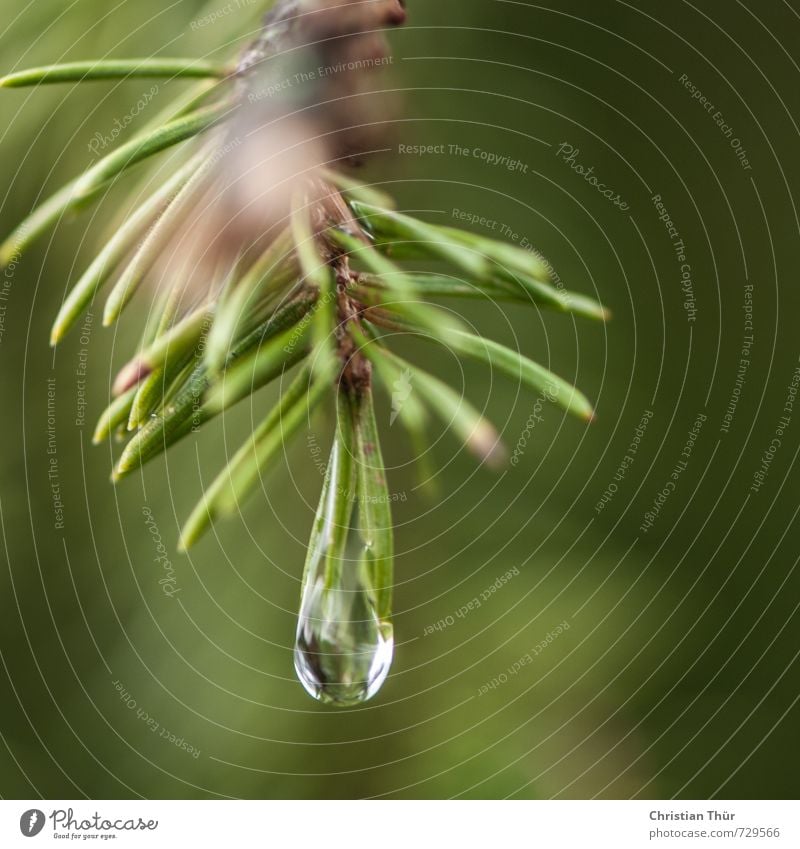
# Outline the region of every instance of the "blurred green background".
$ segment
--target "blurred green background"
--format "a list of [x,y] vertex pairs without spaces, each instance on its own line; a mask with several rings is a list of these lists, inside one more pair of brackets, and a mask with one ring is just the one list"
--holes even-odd
[[[54,352],[47,347],[49,326],[67,287],[88,260],[120,194],[44,239],[2,278],[2,568],[0,572],[0,793],[5,797],[631,797],[793,797],[799,792],[793,755],[798,751],[798,451],[800,406],[784,410],[798,362],[798,151],[800,17],[787,3],[698,4],[409,0],[409,25],[392,35],[396,58],[385,85],[402,93],[403,117],[394,126],[394,153],[368,166],[369,177],[388,182],[401,207],[452,225],[454,209],[487,218],[540,248],[569,288],[598,296],[614,313],[607,326],[514,308],[466,304],[463,313],[486,333],[514,344],[577,383],[597,404],[597,420],[586,427],[478,366],[464,369],[422,344],[409,354],[453,380],[498,423],[511,450],[532,421],[519,463],[496,474],[475,467],[448,434],[432,433],[441,497],[427,501],[415,488],[411,449],[380,409],[397,521],[396,659],[384,690],[362,708],[340,712],[313,703],[294,678],[291,654],[304,549],[321,481],[309,440],[328,450],[331,417],[323,414],[264,479],[264,491],[188,556],[175,553],[178,526],[224,457],[273,398],[268,390],[115,489],[108,480],[114,446],[91,447],[92,422],[107,402],[110,380],[133,346],[137,328],[103,331],[96,309],[89,334],[74,333]],[[234,3],[213,27],[191,24],[226,3],[85,0],[20,4],[0,1],[0,72],[51,61],[106,56],[205,54],[254,25],[256,4]],[[0,230],[4,235],[37,201],[90,163],[89,141],[130,111],[150,81],[6,91],[0,97]],[[167,598],[142,508],[150,508],[168,550],[180,593]],[[652,527],[641,529],[655,500],[671,479],[699,413],[707,417]],[[741,381],[739,376],[747,285],[752,285],[753,345]],[[760,489],[750,489],[783,414],[790,417]],[[56,528],[49,471],[54,456],[64,508],[64,529]],[[686,249],[682,262],[652,196],[659,195]],[[447,153],[419,157],[397,153],[398,145],[445,144]],[[86,361],[87,423],[76,425],[81,360]],[[633,462],[618,474],[641,419],[652,411]],[[588,168],[621,199],[615,206],[574,165]],[[475,150],[520,161],[517,170],[487,163]],[[54,430],[48,434],[48,380],[54,380]],[[456,613],[476,597],[485,599],[465,616]],[[617,489],[600,511],[596,508],[612,483]]]

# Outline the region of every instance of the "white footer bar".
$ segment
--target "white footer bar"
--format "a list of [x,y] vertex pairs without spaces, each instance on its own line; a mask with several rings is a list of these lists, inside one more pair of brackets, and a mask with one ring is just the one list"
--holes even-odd
[[775,847],[800,847],[800,805],[793,801],[691,801],[669,802],[639,801],[71,801],[28,801],[0,801],[0,846],[97,845],[160,847],[222,846],[226,849],[237,847],[308,847],[329,845],[369,849],[450,849],[526,847],[635,848],[652,847]]

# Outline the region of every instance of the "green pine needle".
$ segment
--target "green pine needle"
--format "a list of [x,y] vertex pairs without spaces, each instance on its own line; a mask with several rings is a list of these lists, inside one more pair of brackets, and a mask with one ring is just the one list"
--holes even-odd
[[101,415],[95,427],[92,440],[94,444],[99,444],[104,441],[120,427],[127,422],[132,404],[137,390],[133,388],[114,399]]
[[594,410],[587,398],[571,384],[544,367],[521,354],[499,343],[474,334],[457,331],[450,335],[446,343],[438,336],[425,333],[422,329],[406,322],[402,318],[393,316],[390,311],[369,311],[365,315],[368,321],[372,317],[380,325],[396,330],[406,330],[418,333],[424,338],[443,344],[458,353],[484,363],[527,385],[532,391],[542,394],[568,412],[589,422],[594,418]]
[[303,279],[310,282],[316,287],[319,294],[313,325],[314,347],[324,348],[331,356],[334,352],[334,333],[336,325],[337,301],[336,281],[331,269],[321,254],[316,235],[313,231],[310,213],[311,205],[305,193],[296,192],[292,200],[291,219],[291,229]]
[[127,425],[129,431],[140,429],[147,421],[152,413],[158,409],[169,395],[171,389],[191,364],[197,360],[196,350],[188,350],[181,356],[175,358],[164,366],[154,371],[139,383],[129,414]]
[[195,157],[174,174],[167,182],[136,209],[120,227],[70,291],[58,314],[51,331],[51,345],[57,344],[80,317],[104,283],[109,279],[118,265],[136,242],[146,231],[158,214],[197,168],[201,161]]
[[439,334],[446,338],[450,330],[462,330],[464,326],[461,321],[424,302],[416,286],[414,276],[410,275],[378,252],[374,246],[336,228],[332,228],[327,231],[328,237],[346,251],[352,258],[361,262],[378,278],[385,288],[387,298],[396,310],[433,333]]
[[241,359],[227,372],[219,380],[206,396],[205,406],[210,412],[218,413],[242,399],[251,395],[255,387],[261,386],[307,356],[310,350],[307,341],[310,329],[302,324],[288,329],[260,347],[249,356]]
[[356,201],[393,210],[395,206],[394,198],[384,192],[331,168],[323,168],[322,173],[324,179],[340,191],[348,201]]
[[350,205],[368,230],[380,235],[383,240],[397,240],[403,242],[418,242],[423,250],[432,257],[449,263],[463,270],[465,274],[475,278],[488,277],[489,267],[487,256],[478,248],[472,248],[462,240],[454,238],[446,229],[427,224],[415,218],[390,210],[353,200]]
[[573,386],[549,370],[521,354],[494,341],[472,334],[459,334],[452,337],[451,344],[458,353],[483,362],[515,379],[522,381],[530,390],[540,393],[570,413],[587,421],[594,419],[594,410],[587,398]]
[[196,543],[217,517],[235,512],[242,501],[258,481],[263,469],[307,419],[309,414],[321,401],[330,388],[326,380],[318,379],[314,382],[310,382],[310,368],[305,365],[282,395],[278,403],[209,486],[184,525],[179,539],[178,548],[185,551]]
[[349,401],[344,392],[337,392],[337,423],[318,508],[308,546],[303,578],[304,587],[319,558],[324,557],[324,578],[326,589],[336,587],[346,554],[347,545],[353,514],[356,474],[354,458],[356,452],[353,416]]
[[154,371],[166,367],[194,350],[213,319],[214,306],[204,306],[195,310],[176,324],[166,333],[156,338],[149,347],[142,351],[119,372],[113,387],[114,394],[120,394]]
[[204,357],[210,373],[215,374],[221,370],[239,335],[264,318],[268,309],[276,297],[298,279],[299,271],[290,230],[286,229],[279,235],[246,272],[225,291],[207,341]]
[[72,194],[76,200],[84,199],[96,190],[98,186],[111,180],[134,165],[168,148],[201,134],[230,116],[234,104],[230,99],[199,109],[151,131],[134,138],[103,158],[83,174],[75,183]]
[[107,189],[107,184],[98,185],[91,194],[78,198],[75,194],[76,179],[67,184],[32,211],[0,245],[0,267],[4,267],[19,259],[24,252],[42,235],[63,217],[65,213],[77,210],[88,205]]
[[[112,475],[112,480],[117,481],[160,454],[190,433],[197,429],[231,404],[227,397],[219,408],[213,410],[204,400],[222,376],[209,374],[205,363],[200,361],[171,400],[136,433],[127,444]],[[226,362],[227,368],[232,368],[235,364],[302,317],[302,311],[308,309],[308,302],[300,300],[278,311],[265,322],[241,339],[232,350]],[[251,386],[253,393],[264,384]]]
[[124,309],[128,305],[146,276],[167,248],[171,240],[183,223],[183,217],[189,206],[196,202],[208,188],[213,176],[205,161],[208,155],[207,148],[200,155],[201,164],[183,184],[151,227],[145,238],[130,260],[106,299],[103,315],[103,326],[109,326],[115,323]]
[[412,365],[384,347],[376,344],[363,346],[362,350],[379,371],[387,370],[394,375],[390,385],[395,384],[403,374],[409,375],[411,384],[418,391],[424,401],[476,456],[491,467],[498,468],[505,460],[505,451],[495,427],[474,408],[463,396],[453,390],[448,384]]
[[161,78],[194,77],[209,78],[223,78],[231,74],[231,69],[225,66],[198,60],[157,58],[151,59],[143,58],[127,60],[106,60],[75,62],[50,65],[13,73],[0,78],[0,87],[13,88],[31,86],[43,83],[60,83],[133,78],[138,77]]
[[381,450],[371,389],[361,394],[351,396],[351,401],[354,431],[358,502],[358,525],[364,548],[364,555],[378,599],[377,607],[379,618],[390,619],[393,582],[393,528],[391,512],[391,502]]

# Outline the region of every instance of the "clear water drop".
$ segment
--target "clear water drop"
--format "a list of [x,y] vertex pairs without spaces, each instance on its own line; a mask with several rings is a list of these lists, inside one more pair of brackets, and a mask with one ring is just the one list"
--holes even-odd
[[[391,522],[384,519],[382,527],[376,520],[376,512],[368,498],[378,486],[368,479],[368,462],[375,455],[379,460],[372,408],[353,420],[347,396],[339,394],[340,425],[333,443],[320,501],[311,535],[304,572],[294,654],[295,671],[309,695],[324,703],[340,706],[356,705],[374,696],[385,681],[391,665],[394,647],[391,617],[392,555]],[[354,465],[354,447],[360,464],[357,471]],[[371,457],[365,449],[369,443]]]
[[342,706],[356,705],[372,697],[384,683],[392,662],[394,643],[391,622],[378,618],[374,591],[370,584],[366,558],[360,558],[354,561],[344,562],[334,585],[326,587],[322,570],[308,576],[301,603],[294,654],[295,669],[302,684],[310,695],[322,702]]

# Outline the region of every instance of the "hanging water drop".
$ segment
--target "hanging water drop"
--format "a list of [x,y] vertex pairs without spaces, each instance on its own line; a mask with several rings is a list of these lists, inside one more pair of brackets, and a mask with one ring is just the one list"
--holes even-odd
[[307,692],[322,702],[342,706],[355,705],[370,698],[382,687],[391,666],[394,644],[391,617],[391,596],[393,548],[390,513],[370,393],[355,399],[340,391],[338,425],[306,559],[294,654],[295,671]]

